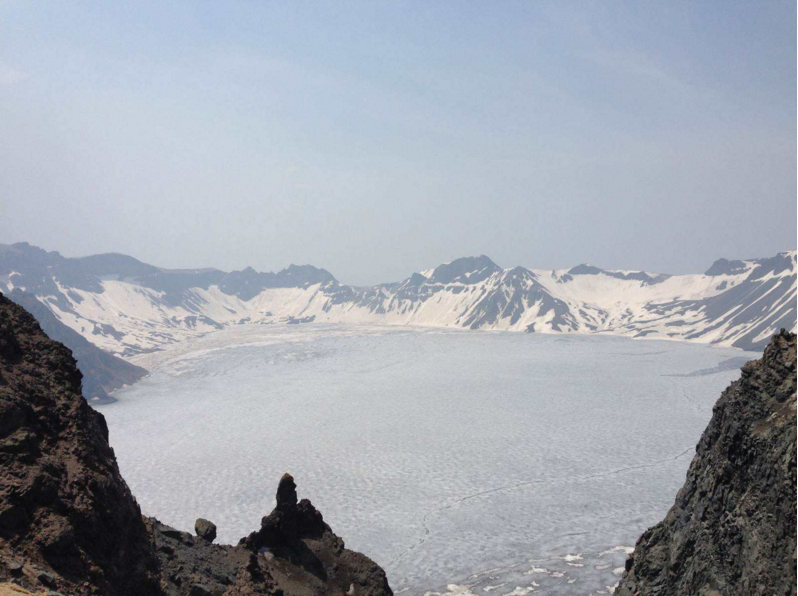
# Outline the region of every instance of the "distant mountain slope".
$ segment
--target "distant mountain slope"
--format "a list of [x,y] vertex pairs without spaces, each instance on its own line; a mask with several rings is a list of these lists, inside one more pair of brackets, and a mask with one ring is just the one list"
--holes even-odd
[[251,268],[227,273],[213,269],[165,270],[117,253],[72,259],[22,243],[0,246],[0,290],[21,289],[36,296],[63,323],[103,350],[129,357],[229,325],[311,321],[454,327],[550,333],[603,333],[639,337],[685,340],[759,350],[780,327],[796,328],[796,252],[784,252],[770,258],[741,261],[718,260],[703,274],[673,276],[639,271],[606,271],[585,263],[567,270],[502,269],[486,256],[462,258],[397,282],[364,288],[342,285],[327,271],[310,266],[293,266],[277,273],[260,273]]
[[784,332],[774,336],[760,360],[750,362],[743,367],[741,378],[725,390],[714,409],[712,418],[699,443],[684,485],[664,520],[643,534],[626,566],[626,571],[615,594],[623,596],[642,594],[681,595],[796,595],[796,335]]
[[52,312],[33,295],[14,289],[7,297],[24,308],[36,318],[43,331],[52,339],[61,343],[71,350],[73,356],[77,361],[77,365],[83,376],[82,383],[82,392],[86,400],[94,404],[102,404],[116,401],[107,393],[133,383],[147,375],[148,371],[100,349],[75,331],[58,320]]

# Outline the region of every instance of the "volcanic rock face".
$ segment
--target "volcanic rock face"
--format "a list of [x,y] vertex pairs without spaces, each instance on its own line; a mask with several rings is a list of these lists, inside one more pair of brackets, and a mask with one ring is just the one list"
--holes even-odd
[[663,521],[643,534],[626,566],[627,570],[615,594],[625,596],[638,594],[727,596],[738,595],[796,595],[796,335],[783,331],[771,340],[761,360],[749,362],[742,370],[742,377],[725,391],[715,406],[713,416],[699,443],[684,486],[677,495],[676,502]]
[[[93,410],[81,396],[81,376],[68,349],[46,337],[30,314],[0,295],[0,557],[0,579],[13,573],[33,587],[43,585],[76,594],[158,594],[158,563],[141,517],[140,510],[119,473],[103,416]],[[10,566],[23,563],[22,569],[13,570]]]
[[47,337],[31,315],[0,294],[0,590],[55,590],[61,594],[117,596],[210,596],[258,594],[391,596],[384,571],[362,554],[348,551],[307,499],[297,503],[296,486],[289,475],[280,482],[275,510],[263,520],[263,527],[236,546],[212,544],[216,527],[206,520],[197,520],[200,538],[164,525],[153,518],[144,518],[119,472],[103,416],[90,407],[81,395],[81,376],[68,349]]

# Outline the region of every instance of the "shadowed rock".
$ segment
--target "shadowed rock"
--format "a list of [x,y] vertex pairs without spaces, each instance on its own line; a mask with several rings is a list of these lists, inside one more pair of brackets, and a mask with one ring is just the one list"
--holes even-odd
[[290,474],[285,473],[279,482],[276,497],[277,507],[280,508],[290,507],[296,505],[298,500],[295,483],[293,478]]
[[0,566],[0,581],[11,576],[35,589],[42,585],[69,594],[139,595],[160,593],[157,560],[138,507],[118,469],[114,454],[108,443],[108,432],[104,417],[90,407],[81,395],[81,375],[68,348],[47,338],[32,315],[0,294],[0,558],[24,564],[20,567]]
[[699,443],[685,483],[664,520],[643,534],[626,566],[626,571],[615,594],[623,596],[657,594],[661,596],[690,594],[711,596],[796,595],[796,335],[783,330],[772,338],[761,359],[743,366],[741,378],[726,389],[715,406],[712,418]]
[[288,562],[343,593],[371,594],[392,594],[384,572],[378,565],[362,554],[347,550],[342,539],[334,534],[324,521],[321,513],[306,499],[297,502],[296,486],[292,475],[284,474],[280,481],[276,497],[277,505],[271,513],[262,519],[261,529],[242,539],[239,544],[253,553],[267,553],[276,560]]

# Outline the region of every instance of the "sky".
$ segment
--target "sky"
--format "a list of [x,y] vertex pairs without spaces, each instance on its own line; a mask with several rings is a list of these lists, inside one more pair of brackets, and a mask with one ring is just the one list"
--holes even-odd
[[510,1],[325,2],[209,1],[61,2],[0,0],[0,243],[24,241],[71,256],[120,251],[161,267],[278,270],[292,263],[325,267],[342,282],[363,285],[392,281],[461,256],[486,254],[503,267],[567,268],[585,261],[607,269],[637,269],[670,273],[703,272],[717,258],[761,257],[796,248],[796,9],[795,1],[613,2]]

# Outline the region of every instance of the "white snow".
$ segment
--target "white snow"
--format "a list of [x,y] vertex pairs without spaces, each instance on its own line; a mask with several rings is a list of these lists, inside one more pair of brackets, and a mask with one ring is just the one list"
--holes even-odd
[[[130,358],[212,332],[219,326],[279,324],[294,318],[312,317],[317,322],[456,328],[468,326],[471,314],[484,313],[486,296],[503,297],[502,309],[513,296],[513,282],[529,293],[536,286],[566,304],[575,327],[555,325],[555,310],[546,310],[540,298],[523,299],[514,320],[508,312],[478,322],[481,330],[524,331],[533,324],[536,333],[596,333],[636,336],[642,332],[646,339],[679,339],[728,346],[757,328],[759,340],[784,323],[776,315],[796,300],[795,252],[790,253],[793,269],[763,276],[761,284],[770,279],[792,279],[791,286],[776,285],[751,305],[730,305],[727,314],[745,312],[754,314],[751,321],[711,321],[701,304],[683,308],[684,301],[698,301],[714,297],[745,281],[753,269],[753,261],[739,274],[718,276],[676,275],[656,284],[620,279],[604,274],[566,276],[567,270],[548,271],[528,270],[520,278],[510,269],[497,272],[477,284],[431,284],[426,299],[410,299],[381,286],[373,293],[383,298],[382,307],[375,310],[373,302],[347,299],[334,304],[326,288],[319,284],[304,288],[265,289],[248,302],[224,293],[216,286],[189,289],[179,301],[130,280],[102,279],[103,292],[94,293],[72,288],[61,288],[60,307],[54,297],[38,297],[61,321],[103,349]],[[777,290],[780,294],[766,311],[759,312],[759,304]],[[0,287],[9,292],[13,287],[13,273],[0,279]],[[421,272],[429,278],[432,269]],[[651,311],[655,305],[661,312]]]
[[[664,516],[682,482],[694,448],[721,390],[739,373],[718,368],[719,363],[743,352],[680,342],[633,342],[623,338],[571,335],[563,336],[378,326],[313,324],[235,326],[137,357],[154,374],[117,394],[120,402],[102,407],[122,471],[144,511],[178,527],[190,529],[198,516],[217,523],[221,542],[234,542],[257,526],[259,519],[271,510],[277,482],[283,471],[294,473],[301,497],[309,497],[349,547],[366,553],[386,569],[393,588],[411,593],[483,593],[486,586],[506,585],[502,592],[529,589],[533,577],[545,594],[594,592],[617,581],[612,570],[623,565],[629,547],[643,531]],[[720,372],[698,376],[669,376],[714,369]]]

